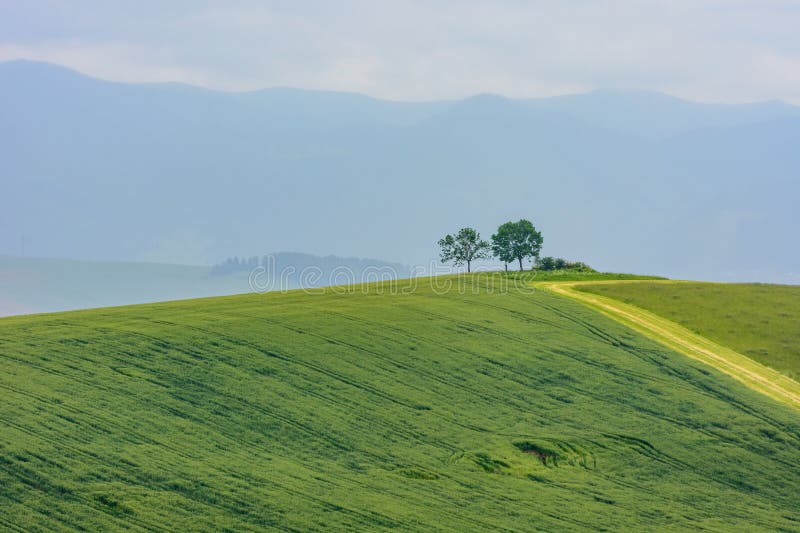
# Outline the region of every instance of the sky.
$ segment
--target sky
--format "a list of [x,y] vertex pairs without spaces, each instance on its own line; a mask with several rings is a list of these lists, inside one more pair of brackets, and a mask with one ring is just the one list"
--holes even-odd
[[29,59],[57,63],[100,78],[130,82],[178,81],[216,89],[247,90],[278,86],[358,92],[382,98],[401,100],[453,99],[488,92],[513,97],[538,97],[581,92],[602,88],[657,91],[696,101],[733,103],[777,99],[800,105],[800,0],[405,0],[295,0],[291,1],[207,0],[0,0],[0,60]]

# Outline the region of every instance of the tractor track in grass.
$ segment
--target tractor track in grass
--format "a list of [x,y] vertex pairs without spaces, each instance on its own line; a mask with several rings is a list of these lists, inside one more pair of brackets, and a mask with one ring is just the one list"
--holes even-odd
[[[578,281],[534,282],[533,287],[576,300],[672,349],[715,368],[738,380],[750,388],[796,409],[800,409],[800,383],[729,348],[716,343],[672,321],[636,306],[603,296],[577,290],[577,286],[616,283],[642,283],[637,280],[615,280],[611,281]],[[657,283],[682,283],[670,280]]]

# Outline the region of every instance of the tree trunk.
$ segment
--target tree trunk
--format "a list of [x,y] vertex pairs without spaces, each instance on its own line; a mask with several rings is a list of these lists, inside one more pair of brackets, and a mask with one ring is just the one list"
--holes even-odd
[[508,272],[508,263],[504,263],[505,268],[505,272]]
[[471,271],[471,261],[468,260],[467,262],[468,272],[469,274]]
[[521,273],[523,270],[523,268],[522,257],[518,258],[519,262],[519,269]]

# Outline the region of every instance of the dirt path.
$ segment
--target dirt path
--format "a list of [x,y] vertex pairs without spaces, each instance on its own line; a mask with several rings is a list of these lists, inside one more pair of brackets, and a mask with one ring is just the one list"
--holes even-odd
[[[636,283],[640,281],[616,281],[555,282],[539,282],[534,284],[535,287],[575,299],[589,306],[674,350],[707,364],[733,377],[752,389],[800,410],[800,383],[729,348],[718,344],[689,330],[678,324],[641,308],[602,296],[575,290],[575,286],[608,283]],[[678,281],[664,281],[658,283],[682,283]]]

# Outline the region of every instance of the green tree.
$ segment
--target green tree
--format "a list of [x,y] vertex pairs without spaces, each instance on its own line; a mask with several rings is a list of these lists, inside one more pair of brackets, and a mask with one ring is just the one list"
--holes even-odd
[[448,234],[437,242],[440,247],[440,258],[443,263],[449,262],[453,262],[455,266],[466,264],[468,272],[471,272],[471,263],[473,260],[490,257],[490,246],[488,242],[480,239],[480,234],[472,228],[461,228],[455,236]]
[[522,219],[516,222],[508,222],[501,225],[492,237],[492,250],[495,256],[505,263],[518,261],[520,271],[523,271],[523,260],[527,258],[536,259],[539,255],[543,240],[541,234],[530,221]]
[[507,223],[499,226],[497,233],[493,234],[491,238],[493,255],[504,262],[506,272],[508,269],[508,263],[514,262],[515,258],[512,254],[511,237],[512,232],[508,230],[508,225],[513,223]]
[[539,259],[539,269],[545,271],[554,270],[556,261],[554,257],[547,256]]

